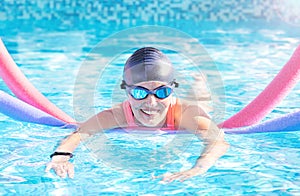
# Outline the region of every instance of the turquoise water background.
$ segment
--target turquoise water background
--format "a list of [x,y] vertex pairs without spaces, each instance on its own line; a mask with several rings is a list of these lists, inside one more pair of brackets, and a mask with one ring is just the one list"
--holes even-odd
[[[84,143],[76,150],[73,162],[75,166],[75,179],[60,179],[52,173],[44,173],[45,165],[58,142],[72,131],[15,121],[15,120],[0,114],[1,137],[0,162],[0,195],[169,195],[300,195],[300,173],[299,132],[251,134],[247,135],[226,135],[226,140],[231,144],[231,148],[207,173],[184,182],[162,183],[150,176],[186,169],[192,166],[198,155],[202,144],[191,135],[176,137],[176,143],[173,135],[149,135],[137,134],[131,135],[110,133],[105,136],[110,140],[106,147],[99,155],[90,152],[88,145]],[[79,69],[93,50],[102,40],[122,30],[143,25],[153,25],[168,26],[188,34],[198,40],[215,64],[222,77],[226,96],[220,98],[220,104],[225,106],[224,116],[219,119],[225,119],[236,113],[259,94],[284,65],[300,42],[300,29],[295,22],[286,21],[286,17],[274,17],[283,16],[281,12],[270,14],[263,14],[246,19],[241,16],[237,21],[218,18],[214,21],[211,13],[220,13],[222,6],[202,12],[202,19],[196,15],[189,15],[184,18],[183,11],[178,10],[178,19],[176,15],[159,14],[167,20],[151,17],[152,12],[132,16],[134,9],[130,9],[127,18],[122,11],[114,11],[123,14],[115,18],[122,17],[120,21],[99,15],[108,20],[97,19],[97,14],[91,14],[89,19],[87,13],[83,13],[85,17],[80,18],[76,10],[52,8],[44,11],[38,9],[39,4],[34,5],[24,1],[14,1],[14,5],[4,0],[1,12],[0,35],[12,56],[22,71],[39,91],[69,115],[76,116],[79,121],[90,113],[74,107],[74,88]],[[111,100],[112,93],[106,88],[115,87],[119,79],[116,72],[112,71],[110,79],[95,95],[94,109],[99,110],[105,109],[124,97],[121,91],[112,94],[118,98]],[[298,110],[300,106],[300,87],[298,83],[295,88],[264,120],[271,119]],[[111,66],[119,71],[129,51],[125,51],[125,55],[116,57]],[[4,82],[0,79],[0,89],[10,93]],[[53,14],[57,17],[40,14],[36,10]],[[7,9],[12,9],[17,14],[11,15],[7,14]],[[172,144],[168,152],[164,146]],[[175,64],[180,64],[179,59],[174,58]],[[122,45],[121,40],[115,40],[116,43]],[[166,40],[166,44],[175,44]],[[270,20],[266,15],[273,15]],[[191,9],[192,14],[198,11]],[[108,3],[103,7],[109,7]],[[247,10],[245,6],[242,10]]]

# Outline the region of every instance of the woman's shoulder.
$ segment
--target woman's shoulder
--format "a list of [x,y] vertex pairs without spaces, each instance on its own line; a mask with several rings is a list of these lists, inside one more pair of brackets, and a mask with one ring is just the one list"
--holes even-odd
[[122,124],[123,127],[126,123],[126,120],[123,107],[124,102],[113,105],[112,107],[102,111],[99,114],[110,118],[107,120],[116,122]]
[[206,111],[204,106],[200,103],[196,101],[191,101],[177,98],[175,109],[175,110],[177,114],[180,113],[182,115],[188,114],[189,116],[193,115],[197,116],[201,116],[205,117],[210,118],[207,112]]
[[120,115],[122,115],[123,117],[124,113],[124,106],[125,102],[121,102],[123,103],[119,103],[112,106],[109,110],[115,114]]
[[204,110],[199,103],[185,100],[180,99],[182,100],[177,100],[176,104],[175,115],[175,124],[178,129],[194,130],[198,128],[199,126],[199,119],[210,119],[209,115]]

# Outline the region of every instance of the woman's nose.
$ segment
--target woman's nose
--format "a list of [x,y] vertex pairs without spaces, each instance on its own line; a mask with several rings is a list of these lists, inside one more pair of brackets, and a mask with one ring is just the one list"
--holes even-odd
[[150,106],[156,106],[157,104],[157,100],[155,96],[151,94],[149,94],[147,98],[147,100]]

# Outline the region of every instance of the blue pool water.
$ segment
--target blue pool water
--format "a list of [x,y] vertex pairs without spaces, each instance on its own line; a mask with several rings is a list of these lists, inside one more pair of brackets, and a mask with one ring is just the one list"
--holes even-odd
[[[108,2],[91,4],[92,1],[64,1],[34,2],[32,1],[4,1],[1,7],[0,34],[10,53],[22,71],[40,92],[64,111],[78,120],[84,120],[95,112],[109,107],[125,98],[124,93],[117,89],[124,62],[132,50],[111,56],[103,51],[97,51],[97,46],[114,34],[137,26],[148,25],[167,26],[196,39],[198,44],[204,47],[204,51],[193,51],[194,47],[189,48],[191,56],[198,52],[207,54],[215,66],[206,66],[201,68],[213,77],[217,72],[221,74],[222,83],[212,84],[210,91],[220,93],[215,104],[221,106],[213,116],[216,121],[220,122],[236,113],[260,93],[284,65],[300,42],[299,19],[289,20],[287,9],[292,6],[277,5],[276,10],[269,1],[256,1],[248,4],[237,1],[216,5],[218,1],[207,1],[203,3],[188,0],[183,6],[177,0],[159,6],[145,3],[144,8],[147,12],[130,8],[134,4],[139,7],[138,3],[120,2],[113,4]],[[81,144],[74,153],[75,179],[60,179],[52,173],[44,173],[45,165],[60,140],[73,131],[16,121],[0,114],[1,142],[0,157],[0,195],[300,195],[300,157],[299,144],[300,132],[251,134],[247,135],[226,135],[226,139],[231,145],[229,151],[205,174],[183,182],[163,183],[150,176],[191,168],[203,145],[192,135],[128,134],[109,133],[97,136]],[[297,110],[300,106],[300,87],[298,83],[293,90],[264,120],[271,119]],[[181,65],[182,61],[187,62],[189,57],[180,56],[175,52],[166,51],[174,63],[182,72],[187,81],[196,68],[187,64]],[[101,59],[113,59],[101,77],[94,75],[95,64],[101,66]],[[177,43],[190,42],[183,37],[174,39],[171,35],[162,39],[165,45],[175,48]],[[132,41],[130,35],[128,38],[111,40],[111,45],[123,47]],[[95,89],[89,89],[89,78],[97,78]],[[148,40],[160,38],[147,33],[140,34]],[[10,93],[4,82],[0,79],[0,89]],[[229,15],[231,5],[235,8],[235,16]],[[85,80],[76,81],[82,73]],[[79,71],[83,66],[87,70],[83,73]],[[164,13],[162,7],[168,7]],[[92,97],[85,96],[92,92]],[[125,8],[128,14],[123,13]],[[11,15],[9,11],[17,14]]]

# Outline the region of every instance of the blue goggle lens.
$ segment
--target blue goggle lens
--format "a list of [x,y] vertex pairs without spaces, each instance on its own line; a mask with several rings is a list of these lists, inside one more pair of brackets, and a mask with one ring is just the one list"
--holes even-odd
[[137,86],[137,87],[131,89],[130,92],[131,95],[134,99],[139,100],[145,99],[149,94],[153,94],[156,98],[163,99],[167,98],[172,92],[172,88],[166,86],[162,87],[160,87],[152,91],[149,90],[145,88]]

